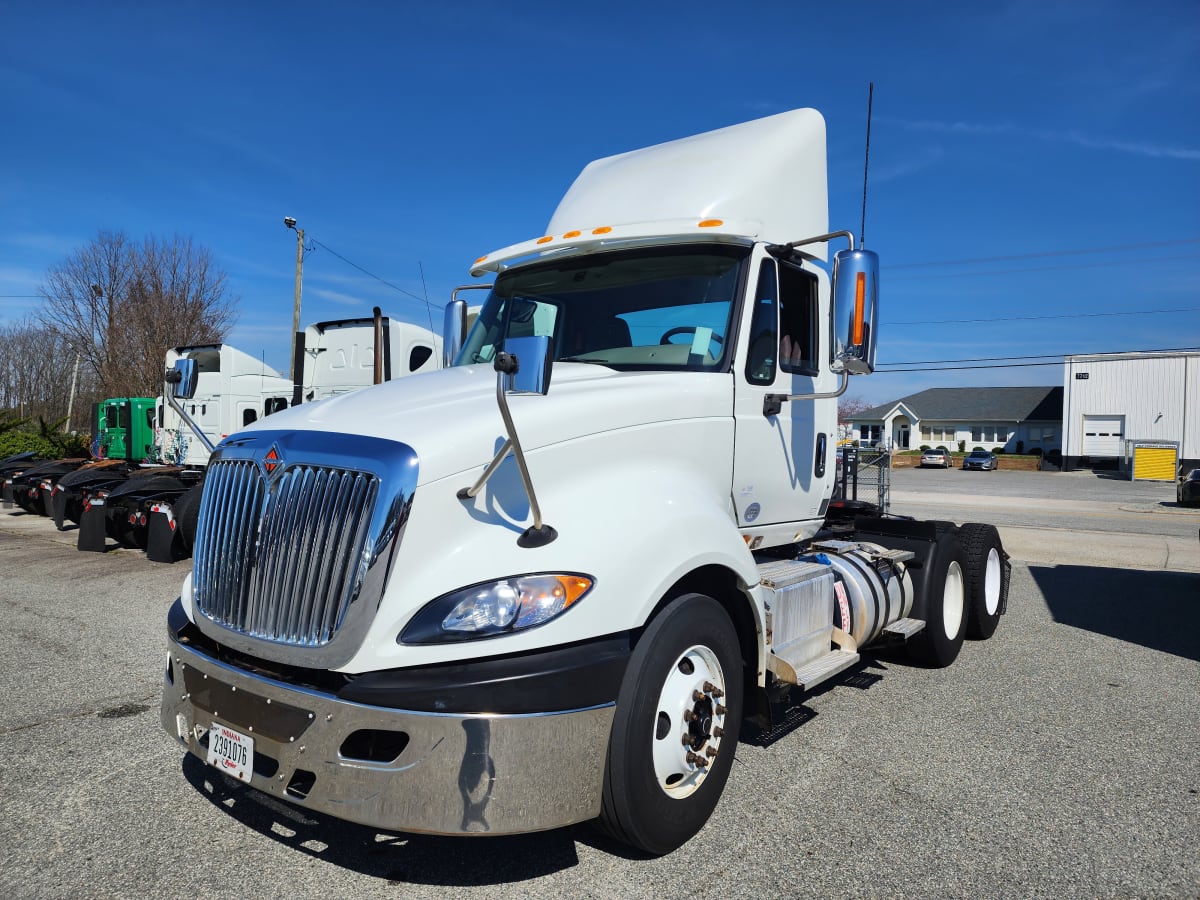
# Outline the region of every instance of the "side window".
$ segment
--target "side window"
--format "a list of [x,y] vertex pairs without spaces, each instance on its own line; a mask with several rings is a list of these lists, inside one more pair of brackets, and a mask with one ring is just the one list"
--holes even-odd
[[426,345],[415,345],[410,352],[409,365],[409,373],[415,372],[421,368],[430,358],[433,354],[433,348]]
[[775,381],[777,354],[780,344],[777,334],[777,303],[779,295],[776,260],[768,258],[763,260],[760,270],[751,321],[749,346],[745,374],[748,381],[755,384],[771,384]]
[[118,407],[118,418],[117,427],[126,430],[130,428],[130,404],[124,403]]
[[257,411],[252,408],[243,409],[242,422],[243,427],[257,421]]
[[105,408],[104,415],[105,429],[115,429],[117,426],[117,407],[109,406]]
[[819,346],[817,280],[815,276],[795,266],[782,263],[780,276],[781,288],[780,297],[781,303],[780,318],[782,335],[780,339],[780,366],[786,372],[810,375],[815,375],[819,373],[817,347]]

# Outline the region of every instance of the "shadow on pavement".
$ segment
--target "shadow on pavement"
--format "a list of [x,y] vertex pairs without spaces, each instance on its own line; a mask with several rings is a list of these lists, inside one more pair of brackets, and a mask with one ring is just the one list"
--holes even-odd
[[1200,574],[1133,570],[1065,565],[1056,566],[1029,565],[1029,570],[1056,622],[1200,662]]
[[418,884],[457,887],[506,884],[525,881],[577,866],[576,839],[591,844],[604,839],[585,825],[528,835],[451,837],[387,833],[295,807],[225,777],[189,754],[182,761],[183,776],[203,796],[237,822],[297,852],[358,873],[387,880],[391,885]]

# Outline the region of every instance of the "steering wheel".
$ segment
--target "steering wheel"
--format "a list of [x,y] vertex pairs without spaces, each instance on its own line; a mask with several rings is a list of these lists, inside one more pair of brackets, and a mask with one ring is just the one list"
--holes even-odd
[[[671,343],[670,338],[677,335],[684,334],[690,334],[694,335],[697,330],[697,326],[679,326],[670,329],[663,334],[660,338],[660,345],[667,345]],[[715,342],[718,347],[723,344],[723,338],[714,333],[710,335],[710,341]],[[719,354],[713,354],[714,357]]]

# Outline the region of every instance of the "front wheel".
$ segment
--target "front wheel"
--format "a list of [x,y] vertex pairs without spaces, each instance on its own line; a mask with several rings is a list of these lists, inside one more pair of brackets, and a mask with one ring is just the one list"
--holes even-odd
[[633,652],[621,686],[608,751],[600,825],[612,837],[656,856],[672,852],[696,834],[709,819],[728,779],[740,729],[742,710],[743,670],[737,636],[728,614],[713,598],[699,594],[686,594],[674,600],[649,624]]

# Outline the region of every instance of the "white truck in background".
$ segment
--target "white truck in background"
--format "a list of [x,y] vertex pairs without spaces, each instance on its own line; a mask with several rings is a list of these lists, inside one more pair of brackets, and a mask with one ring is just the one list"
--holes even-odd
[[[262,361],[231,345],[224,343],[174,347],[168,350],[165,359],[167,370],[172,369],[178,359],[194,360],[197,373],[196,394],[182,405],[214,446],[229,434],[258,420],[268,411],[285,408],[292,395],[292,382]],[[202,468],[208,463],[209,450],[183,418],[171,406],[164,397],[160,397],[158,407],[159,434],[158,443],[160,460],[167,464]]]
[[[305,330],[303,348],[303,376],[300,395],[303,402],[313,402],[392,379],[439,369],[442,361],[442,338],[430,330],[415,324],[384,315],[377,307],[374,316],[309,324]],[[380,354],[374,353],[377,345],[384,351]]]
[[[899,644],[927,665],[951,664],[967,636],[990,637],[1006,603],[1008,565],[998,534],[990,525],[831,516],[837,400],[851,378],[874,368],[878,261],[846,232],[828,233],[824,120],[816,111],[801,109],[590,163],[564,196],[544,235],[478,258],[471,274],[495,278],[478,318],[465,336],[466,304],[456,300],[446,310],[446,370],[287,410],[225,439],[213,454],[202,496],[193,568],[168,616],[169,646],[161,711],[162,726],[189,753],[259,791],[302,807],[381,829],[449,834],[531,832],[594,819],[612,836],[652,854],[671,853],[705,825],[725,786],[744,717],[770,717],[773,696],[820,685],[878,646]],[[184,362],[171,375],[184,398],[193,375]],[[827,268],[827,243],[849,241]]]

